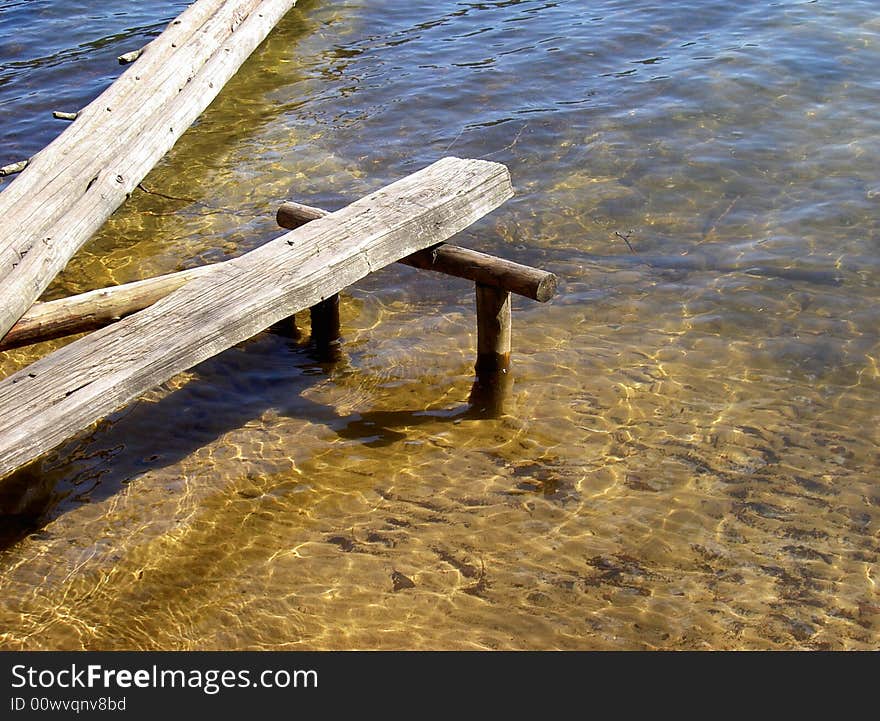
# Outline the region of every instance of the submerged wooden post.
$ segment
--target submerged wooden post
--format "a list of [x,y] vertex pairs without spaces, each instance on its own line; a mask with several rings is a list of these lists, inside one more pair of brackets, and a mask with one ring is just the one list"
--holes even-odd
[[511,339],[511,315],[510,292],[477,282],[475,286],[477,325],[477,359],[475,367],[478,374],[484,373],[507,372],[510,365]]
[[[311,340],[321,355],[326,355],[332,343],[340,338],[339,294],[334,294],[310,308],[311,332]],[[307,223],[329,215],[328,211],[304,204],[290,202],[281,205],[276,214],[276,221],[282,228],[295,229]]]
[[[399,262],[418,268],[431,270],[475,281],[478,347],[475,367],[478,375],[478,386],[482,389],[497,389],[502,386],[490,374],[508,372],[510,365],[511,341],[511,313],[510,296],[511,292],[545,303],[556,293],[557,279],[554,274],[468,249],[446,244],[441,244],[401,259]],[[280,206],[276,215],[277,222],[284,227],[295,228],[327,214],[324,210],[288,200]]]
[[300,338],[300,331],[294,314],[271,325],[269,329],[272,333],[288,338],[295,339]]
[[22,172],[26,168],[29,163],[29,160],[23,160],[0,167],[0,178]]
[[311,333],[312,341],[319,351],[326,352],[334,341],[339,340],[341,327],[339,310],[340,300],[338,293],[330,296],[310,308],[311,326]]
[[513,374],[509,371],[483,371],[476,374],[468,399],[469,409],[467,413],[467,417],[481,419],[496,418],[510,412],[511,391],[513,386]]

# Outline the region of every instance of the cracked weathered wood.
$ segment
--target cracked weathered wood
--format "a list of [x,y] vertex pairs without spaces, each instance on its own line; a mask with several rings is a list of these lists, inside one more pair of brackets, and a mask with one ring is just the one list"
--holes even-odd
[[314,305],[383,266],[439,242],[464,229],[513,195],[507,168],[487,161],[446,158],[334,213],[285,234],[239,258],[218,265],[149,308],[80,339],[0,381],[0,476],[10,473],[156,385],[289,316]]
[[144,48],[143,56],[95,100],[79,112],[77,120],[29,162],[27,167],[0,195],[0,338],[5,334],[39,296],[70,258],[98,229],[208,105],[234,73],[296,0],[199,0],[186,9],[165,31]]

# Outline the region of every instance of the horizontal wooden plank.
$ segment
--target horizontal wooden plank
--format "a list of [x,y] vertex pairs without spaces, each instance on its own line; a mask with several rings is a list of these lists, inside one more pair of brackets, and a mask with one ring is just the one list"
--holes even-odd
[[287,233],[237,259],[213,266],[210,273],[191,281],[151,307],[74,342],[0,382],[0,477],[12,472],[150,388],[299,311],[312,306],[377,269],[449,237],[496,208],[513,194],[506,167],[486,161],[445,158],[336,212]]

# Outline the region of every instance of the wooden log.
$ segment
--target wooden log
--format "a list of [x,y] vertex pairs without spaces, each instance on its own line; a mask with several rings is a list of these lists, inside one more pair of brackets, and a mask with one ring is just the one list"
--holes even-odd
[[[557,277],[552,273],[476,251],[452,245],[444,244],[424,250],[398,261],[416,268],[430,270],[500,288],[540,302],[546,302],[555,295],[557,288]],[[292,229],[326,214],[324,210],[295,202],[289,201],[281,205],[276,214],[276,221],[283,227]]]
[[72,256],[107,219],[212,100],[228,80],[296,0],[197,0],[145,49],[143,57],[88,106],[80,111],[79,116],[59,137],[32,158],[27,168],[0,195],[0,290],[0,338],[20,318]]
[[478,374],[490,372],[505,372],[509,369],[511,346],[511,316],[510,293],[497,287],[476,283],[477,347],[477,361],[475,367]]
[[74,342],[0,381],[0,477],[12,472],[155,385],[348,286],[373,271],[462,230],[511,197],[513,192],[506,167],[488,161],[447,158],[321,219],[283,235],[237,259],[210,267],[212,271],[180,288],[151,307]]
[[78,113],[65,112],[61,111],[53,111],[53,118],[70,121],[76,120],[78,116]]

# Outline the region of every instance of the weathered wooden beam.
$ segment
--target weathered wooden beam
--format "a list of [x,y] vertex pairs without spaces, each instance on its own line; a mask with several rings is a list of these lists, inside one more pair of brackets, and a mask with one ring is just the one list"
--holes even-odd
[[0,193],[0,332],[0,338],[18,321],[74,253],[89,239],[216,96],[228,80],[296,0],[197,0],[144,49],[142,58],[123,73],[106,91],[79,112],[77,121],[31,159],[26,169]]
[[285,234],[239,258],[211,267],[211,272],[186,284],[153,306],[76,341],[0,381],[0,477],[14,471],[157,384],[346,287],[375,270],[419,250],[442,241],[481,218],[514,194],[506,167],[486,161],[446,158],[334,213]]
[[[430,270],[500,288],[540,302],[546,302],[555,295],[557,288],[557,277],[552,273],[476,251],[452,245],[444,244],[424,250],[398,261],[413,267]],[[292,229],[312,220],[326,215],[328,211],[292,201],[281,204],[276,214],[276,221],[283,227]]]
[[477,361],[475,367],[478,374],[489,372],[504,372],[509,369],[511,348],[511,314],[510,293],[502,289],[480,283],[475,283],[477,327]]

